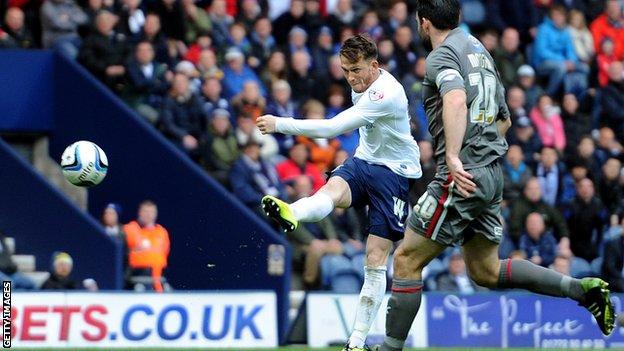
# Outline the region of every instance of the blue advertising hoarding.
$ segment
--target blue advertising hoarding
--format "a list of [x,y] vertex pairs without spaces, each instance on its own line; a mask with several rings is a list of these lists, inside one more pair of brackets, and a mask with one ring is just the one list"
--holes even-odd
[[[491,347],[577,348],[624,348],[624,328],[618,328],[608,337],[603,336],[590,313],[571,300],[519,292],[501,294],[488,293],[471,295],[460,295],[432,293],[427,294],[428,344],[432,347],[464,347],[468,346]],[[617,312],[621,310],[621,302],[624,295],[611,296]]]

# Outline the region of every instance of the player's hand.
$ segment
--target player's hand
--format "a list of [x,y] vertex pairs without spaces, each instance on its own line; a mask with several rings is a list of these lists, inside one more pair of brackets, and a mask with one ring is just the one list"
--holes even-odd
[[467,172],[463,169],[463,165],[461,161],[458,157],[451,157],[446,159],[447,166],[454,182],[460,194],[465,197],[469,197],[476,189],[476,184],[472,180],[473,176]]
[[121,65],[111,65],[113,66],[108,66],[105,71],[106,75],[111,76],[119,76],[125,74],[125,67]]
[[559,242],[558,247],[558,255],[559,255],[570,258],[574,255],[573,254],[570,248],[570,241],[568,237],[562,237]]
[[183,137],[182,142],[184,146],[187,150],[193,150],[197,148],[198,146],[198,142],[196,138],[191,135],[187,135]]
[[276,121],[277,117],[272,115],[264,115],[257,118],[256,123],[257,126],[262,133],[263,134],[268,134],[275,133],[275,131]]
[[361,251],[365,249],[365,247],[364,243],[358,240],[352,239],[348,239],[348,243],[357,251]]
[[333,254],[342,254],[343,251],[342,244],[339,240],[335,239],[329,239],[326,248],[328,253]]

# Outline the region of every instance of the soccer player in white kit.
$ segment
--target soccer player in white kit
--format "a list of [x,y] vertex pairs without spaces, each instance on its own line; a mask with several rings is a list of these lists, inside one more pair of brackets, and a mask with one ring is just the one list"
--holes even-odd
[[368,205],[369,233],[366,245],[365,278],[361,291],[352,334],[343,351],[359,351],[368,350],[365,340],[386,291],[386,262],[393,243],[403,238],[404,225],[408,212],[408,178],[420,178],[419,148],[410,133],[407,97],[401,84],[388,72],[379,68],[376,44],[365,36],[357,35],[345,41],[340,50],[340,58],[345,77],[352,88],[353,106],[331,119],[319,120],[305,120],[264,115],[257,119],[257,125],[262,133],[280,133],[318,138],[331,138],[359,128],[360,140],[354,156],[332,171],[331,176],[326,184],[313,195],[288,204],[272,196],[265,196],[262,201],[263,209],[287,231],[295,230],[300,222],[313,222],[321,220],[332,212],[335,207],[344,208]]

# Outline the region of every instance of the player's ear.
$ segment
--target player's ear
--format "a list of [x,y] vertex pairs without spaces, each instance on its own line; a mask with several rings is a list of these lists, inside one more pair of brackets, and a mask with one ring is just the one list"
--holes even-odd
[[421,17],[419,24],[422,29],[424,32],[428,32],[430,30],[431,22],[430,20],[424,17],[422,19]]
[[376,70],[377,69],[379,68],[379,64],[378,60],[374,59],[371,62],[371,64],[372,68]]

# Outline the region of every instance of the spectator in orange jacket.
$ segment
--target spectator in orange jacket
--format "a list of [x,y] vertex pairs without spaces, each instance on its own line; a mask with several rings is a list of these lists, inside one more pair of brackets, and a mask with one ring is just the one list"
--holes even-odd
[[139,206],[137,220],[132,221],[124,226],[124,230],[128,247],[128,254],[129,266],[131,270],[131,276],[136,276],[151,275],[154,288],[157,292],[162,292],[163,288],[161,283],[162,271],[167,265],[167,261],[170,249],[169,235],[166,229],[156,222],[158,212],[156,204],[149,200],[145,200]]
[[[289,151],[289,158],[276,166],[277,173],[282,181],[288,185],[289,183],[294,182],[295,178],[302,175],[308,176],[311,179],[313,187],[313,193],[322,187],[325,183],[321,173],[316,166],[309,161],[309,151],[305,144],[295,144]],[[289,195],[293,195],[291,192],[292,189],[288,188]]]
[[596,53],[601,54],[601,44],[605,38],[610,38],[615,45],[614,50],[615,56],[620,60],[624,59],[624,20],[621,6],[618,0],[607,0],[605,6],[605,12],[597,18],[591,23],[590,30],[593,36]]
[[[297,136],[296,141],[307,146],[310,153],[310,161],[318,167],[319,171],[323,173],[329,170],[333,163],[336,152],[342,147],[339,140],[335,138],[331,139],[321,138],[314,138],[314,139],[303,136]],[[311,99],[304,104],[302,108],[302,113],[306,119],[325,119],[325,108],[321,102],[317,100]]]

